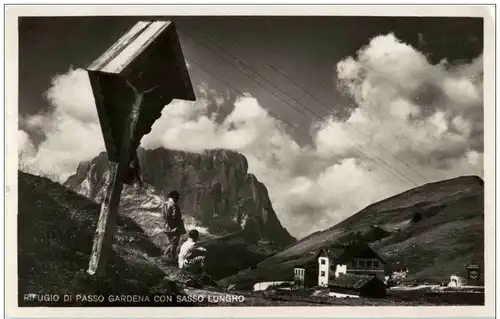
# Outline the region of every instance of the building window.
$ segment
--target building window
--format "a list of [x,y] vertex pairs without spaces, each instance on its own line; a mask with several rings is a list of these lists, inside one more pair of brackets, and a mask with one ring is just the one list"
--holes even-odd
[[295,268],[294,271],[295,276],[299,277],[303,277],[305,273],[305,269],[297,268]]
[[326,264],[326,260],[325,259],[321,259],[321,264],[324,265]]
[[371,268],[372,266],[372,261],[370,260],[366,262],[366,264],[367,268]]
[[325,275],[325,271],[321,271],[321,276],[324,277]]
[[363,268],[365,267],[365,261],[364,260],[360,260],[359,262],[358,260],[358,267]]
[[380,267],[379,266],[379,261],[374,261],[373,263],[373,267],[376,268]]

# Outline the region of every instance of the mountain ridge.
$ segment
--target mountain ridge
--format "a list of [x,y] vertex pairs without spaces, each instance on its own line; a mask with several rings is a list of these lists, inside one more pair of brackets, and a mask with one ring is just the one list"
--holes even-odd
[[[255,265],[267,257],[280,251],[295,240],[281,224],[272,206],[266,187],[254,175],[247,172],[248,165],[245,157],[238,153],[225,150],[217,150],[198,154],[161,149],[145,150],[141,148],[138,153],[144,185],[124,185],[118,214],[132,219],[156,246],[165,249],[170,245],[164,230],[164,222],[161,210],[161,201],[165,200],[171,190],[176,189],[181,193],[180,205],[186,229],[197,229],[200,233],[201,244],[211,251],[206,264],[214,279],[219,279]],[[104,152],[93,159],[80,164],[74,175],[70,176],[63,185],[95,202],[101,202],[105,191],[105,184],[109,176],[109,163]],[[181,237],[181,243],[186,240],[187,234]],[[229,254],[236,258],[228,258]]]
[[259,281],[290,280],[292,275],[291,265],[311,252],[340,243],[344,243],[353,240],[362,240],[370,244],[384,259],[388,260],[392,268],[400,268],[409,267],[410,271],[408,278],[443,282],[449,280],[450,274],[457,274],[466,277],[466,263],[484,264],[484,182],[478,176],[462,176],[455,178],[426,184],[369,205],[346,219],[324,230],[313,233],[291,244],[284,250],[260,262],[255,269],[247,270],[221,280],[219,284],[226,285],[233,284],[247,286]]
[[[242,231],[255,235],[254,241],[264,240],[274,242],[281,246],[289,244],[295,240],[281,224],[272,206],[267,189],[254,175],[248,172],[248,163],[244,156],[235,152],[224,150],[214,150],[199,154],[162,149],[148,150],[140,148],[138,154],[144,181],[146,185],[144,189],[125,185],[122,197],[122,209],[133,209],[125,206],[134,201],[133,196],[143,196],[146,192],[152,199],[148,209],[158,211],[159,200],[166,198],[170,190],[177,189],[181,194],[180,206],[184,216],[196,224],[206,229],[212,234],[217,236]],[[102,199],[104,192],[104,185],[109,172],[109,167],[106,155],[103,151],[95,158],[78,166],[76,173],[68,178],[64,185],[77,192],[98,202]],[[135,207],[141,209],[136,200]]]

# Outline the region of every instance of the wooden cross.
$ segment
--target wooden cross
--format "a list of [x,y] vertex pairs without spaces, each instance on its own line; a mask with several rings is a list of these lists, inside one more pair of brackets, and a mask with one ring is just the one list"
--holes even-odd
[[174,24],[169,21],[141,21],[136,24],[104,53],[87,68],[95,100],[110,166],[110,172],[106,187],[106,192],[102,203],[87,273],[101,275],[105,273],[107,258],[112,246],[118,211],[124,180],[132,161],[137,169],[137,149],[143,136],[150,132],[155,121],[159,118],[164,107],[174,99],[196,100]]

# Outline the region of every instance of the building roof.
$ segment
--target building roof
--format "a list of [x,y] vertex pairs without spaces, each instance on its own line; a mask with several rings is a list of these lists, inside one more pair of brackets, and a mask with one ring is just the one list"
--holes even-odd
[[345,264],[351,261],[355,258],[375,258],[386,264],[387,262],[382,259],[375,251],[373,251],[369,245],[361,243],[354,243],[356,244],[344,245],[331,245],[321,249],[317,252],[312,252],[309,254],[300,258],[287,261],[282,264],[290,268],[297,267],[302,267],[316,263],[319,257],[328,257],[331,262],[331,267],[335,264]]
[[373,258],[378,259],[384,264],[388,263],[374,251],[368,244],[362,243],[354,243],[349,245],[334,245],[324,248],[320,249],[316,255],[316,259],[323,256],[324,257],[328,256],[331,261],[335,264],[344,264],[350,261],[355,258]]
[[320,249],[318,253],[316,258],[322,257],[327,257],[331,260],[335,260],[342,255],[345,250],[346,250],[347,246],[341,245],[333,245],[326,248],[324,248]]
[[334,262],[338,264],[343,264],[348,262],[356,258],[374,258],[380,260],[383,264],[387,264],[387,262],[371,248],[368,244],[362,243],[354,243],[346,247],[347,248],[343,252]]
[[365,275],[347,274],[340,274],[339,276],[333,279],[329,283],[329,285],[341,288],[360,289],[365,285],[372,280],[379,280],[374,276]]

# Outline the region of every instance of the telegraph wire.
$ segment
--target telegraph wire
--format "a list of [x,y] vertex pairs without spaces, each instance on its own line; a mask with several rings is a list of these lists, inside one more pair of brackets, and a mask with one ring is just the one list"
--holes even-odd
[[[264,63],[281,75],[289,81],[299,88],[307,95],[312,98],[317,102],[324,108],[329,111],[334,112],[333,116],[337,117],[337,119],[341,120],[341,117],[338,111],[333,108],[334,107],[330,108],[322,101],[302,87],[301,85],[289,77],[283,72],[279,69],[265,60],[263,60]],[[425,181],[429,182],[429,179],[424,175],[394,153],[387,149],[381,144],[354,125],[348,121],[343,122],[350,126],[358,132],[367,138],[373,143],[381,148],[381,149],[390,154],[399,161],[405,165],[418,175],[424,179]],[[234,41],[238,43],[238,41]]]
[[[195,62],[192,59],[188,61],[205,73],[209,75],[228,87],[236,93],[243,96],[246,95],[242,91],[229,84],[228,82],[224,80],[220,77],[214,74],[203,67],[199,64]],[[266,109],[266,111],[272,115],[279,120],[279,121],[296,130],[301,134],[306,137],[310,139],[311,135],[310,134],[305,132],[299,127],[284,120],[274,112],[272,110]]]
[[[313,94],[308,91],[301,85],[296,81],[289,77],[280,69],[264,59],[265,60],[261,60],[269,67],[282,76],[290,82],[299,88],[308,96],[313,99],[323,107],[327,110],[336,113],[331,115],[337,116],[337,119],[342,120],[341,116],[338,111],[333,108],[328,107],[324,102],[319,99]],[[373,143],[378,146],[383,150],[390,154],[399,161],[405,165],[418,175],[423,178],[427,182],[431,182],[428,178],[409,164],[394,153],[387,149],[382,145],[365,133],[360,129],[351,123],[347,121],[344,122],[353,128],[358,132],[367,138]],[[245,45],[236,39],[232,39],[232,42],[238,44],[241,48],[246,49]],[[400,83],[393,82],[394,85],[401,87]],[[442,174],[441,174],[444,179]]]
[[[231,85],[226,81],[204,68],[199,64],[195,62],[191,59],[189,62],[202,71],[225,85],[236,93],[241,95],[245,94],[240,90]],[[311,137],[310,134],[304,132],[303,130],[296,126],[291,124],[284,120],[275,113],[267,109],[266,110],[275,117],[281,122],[293,128],[297,129],[298,132],[304,135],[309,138]],[[373,179],[377,180],[378,182],[382,183],[382,181],[374,176],[373,175]],[[394,175],[392,172],[388,172],[390,173],[394,176],[401,180],[398,176]],[[370,159],[372,158],[367,157]]]
[[[296,103],[300,105],[316,116],[320,120],[326,123],[327,125],[332,126],[331,124],[322,117],[298,100],[291,96],[286,92],[263,76],[259,73],[255,71],[247,64],[234,55],[229,52],[209,37],[202,36],[214,45],[220,50],[230,56],[248,69],[252,72],[277,89],[294,101]],[[366,147],[359,143],[353,140],[348,138],[350,141],[355,143],[366,150],[371,155],[378,159],[409,181],[414,185],[417,186],[415,182],[407,176],[378,156],[368,151]],[[428,179],[424,176],[417,172],[421,176],[428,182]],[[413,170],[414,170],[408,163],[407,165]],[[349,122],[346,123],[352,126]],[[362,152],[357,149],[355,148],[357,151]],[[368,138],[373,141],[369,136]],[[367,155],[363,153],[365,156]]]
[[[309,108],[302,103],[298,101],[285,92],[261,75],[255,71],[250,67],[233,55],[208,38],[204,37],[214,44],[216,46],[220,48],[220,50],[231,56],[241,64],[251,71],[282,92],[290,98],[313,114],[319,119],[327,124],[327,125],[332,126],[331,124]],[[350,141],[354,143],[367,150],[367,152],[389,167],[396,172],[406,180],[410,182],[413,186],[419,186],[413,180],[404,174],[394,167],[378,156],[368,151],[364,146],[357,142],[347,137]],[[298,111],[310,119],[314,121],[312,118],[303,112],[300,111],[284,99],[275,93],[271,91],[239,68],[236,69],[256,83],[258,84],[266,90],[279,98],[289,106]],[[202,46],[209,51],[213,53],[217,56],[222,58],[223,60],[234,68],[234,65],[223,58],[205,45],[195,40],[191,36],[191,40],[197,43]],[[354,149],[369,159],[380,167],[383,167],[379,164],[378,164],[370,157],[362,151],[353,146]],[[384,169],[388,172],[400,179],[400,178],[391,171]]]

